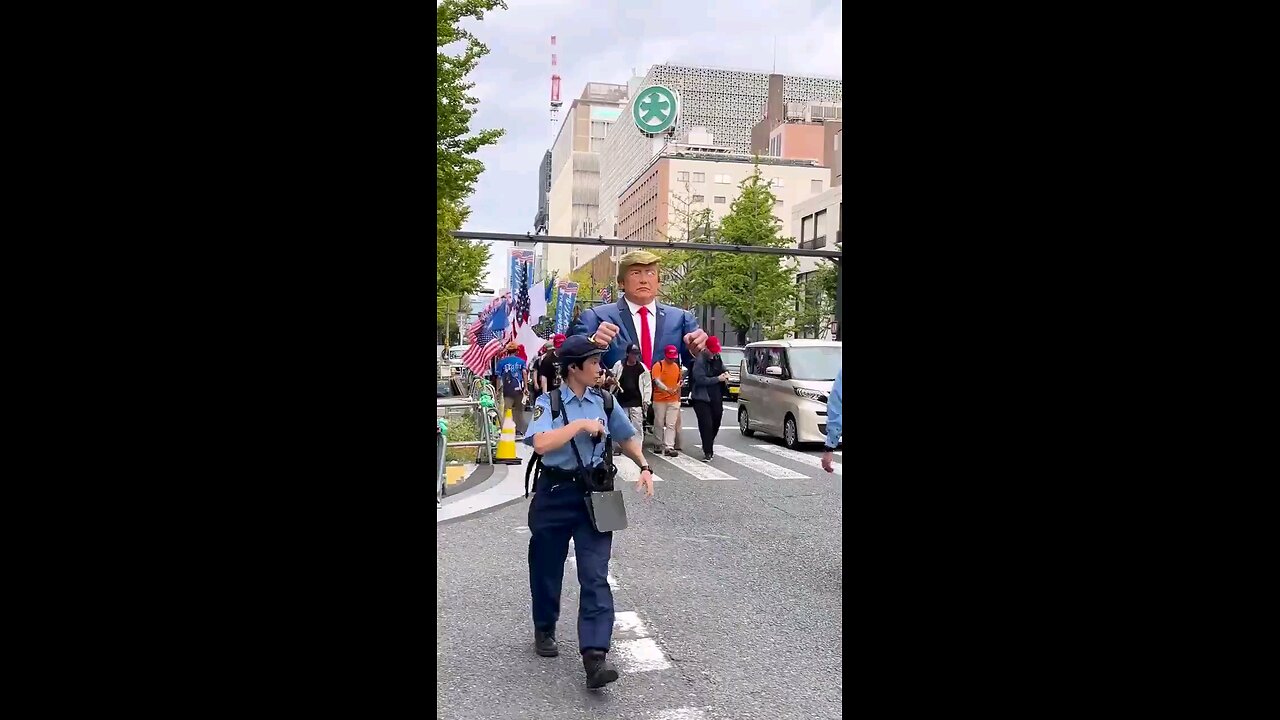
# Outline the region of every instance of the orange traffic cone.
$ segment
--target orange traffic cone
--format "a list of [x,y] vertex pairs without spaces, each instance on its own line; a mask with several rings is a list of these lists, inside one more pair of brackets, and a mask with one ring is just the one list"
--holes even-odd
[[511,409],[505,410],[505,415],[497,448],[497,452],[494,460],[495,464],[520,465],[521,461],[516,454],[515,437],[515,427]]

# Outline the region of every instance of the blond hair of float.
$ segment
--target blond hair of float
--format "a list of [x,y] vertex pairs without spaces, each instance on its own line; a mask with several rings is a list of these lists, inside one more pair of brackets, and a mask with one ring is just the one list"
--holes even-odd
[[650,252],[643,250],[637,250],[625,254],[620,257],[618,261],[618,267],[617,282],[621,284],[629,268],[634,265],[640,265],[645,266],[657,264],[660,260],[658,256]]

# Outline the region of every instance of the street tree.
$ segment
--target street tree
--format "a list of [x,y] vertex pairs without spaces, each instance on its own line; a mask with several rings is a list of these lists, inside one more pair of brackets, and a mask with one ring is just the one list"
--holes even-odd
[[[701,295],[706,289],[705,280],[697,277],[697,270],[708,262],[710,256],[708,252],[675,249],[654,252],[660,257],[661,279],[661,290],[664,302],[681,308],[690,309],[701,303]],[[684,195],[672,191],[668,206],[671,218],[661,237],[669,242],[708,242],[714,232],[714,222],[711,208],[699,208],[693,200],[690,186],[686,183]]]
[[[757,324],[768,337],[781,337],[790,327],[795,314],[795,262],[785,256],[735,252],[712,252],[710,261],[695,271],[692,276],[706,285],[701,301],[719,307],[738,335],[738,344],[746,344],[748,332]],[[752,174],[739,184],[740,193],[721,222],[713,242],[733,246],[790,247],[795,239],[781,234],[782,222],[774,216],[775,196],[769,183],[763,179],[757,163]]]
[[[478,100],[466,93],[475,85],[466,79],[489,50],[471,31],[463,27],[463,20],[481,21],[487,11],[507,7],[505,0],[439,0],[437,7],[437,154],[437,295],[448,297],[477,292],[489,255],[488,245],[455,238],[449,233],[460,229],[470,213],[464,201],[474,190],[474,186],[485,165],[474,156],[483,147],[496,143],[503,133],[500,129],[485,130],[472,134],[470,124]],[[458,54],[446,53],[446,47],[453,47]]]

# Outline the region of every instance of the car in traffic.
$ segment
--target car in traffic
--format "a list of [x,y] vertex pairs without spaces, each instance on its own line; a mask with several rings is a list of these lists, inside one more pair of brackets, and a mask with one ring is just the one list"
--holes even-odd
[[450,418],[467,416],[475,413],[475,407],[460,377],[437,378],[437,398],[436,402],[437,418]]
[[451,347],[444,351],[443,356],[444,363],[442,363],[440,373],[442,377],[463,377],[463,372],[466,368],[462,361],[462,356],[472,347],[468,344],[464,344]]
[[[736,346],[721,346],[721,358],[730,377],[722,392],[723,399],[731,401],[736,400],[740,391],[740,366],[743,355],[743,348]],[[692,368],[686,368],[681,388],[681,405],[688,405],[692,386]]]
[[749,438],[759,432],[780,437],[788,448],[797,449],[804,444],[825,442],[826,436],[827,403],[832,385],[841,366],[842,344],[838,341],[811,339],[792,339],[751,343],[745,347],[740,372],[741,381],[738,410],[738,423],[741,434]]

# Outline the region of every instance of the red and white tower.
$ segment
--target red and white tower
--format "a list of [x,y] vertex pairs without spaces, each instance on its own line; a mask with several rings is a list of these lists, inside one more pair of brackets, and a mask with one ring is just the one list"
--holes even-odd
[[551,84],[550,107],[550,118],[552,126],[552,137],[554,141],[555,131],[559,122],[559,111],[562,104],[560,100],[560,76],[558,75],[556,47],[556,35],[551,36]]

